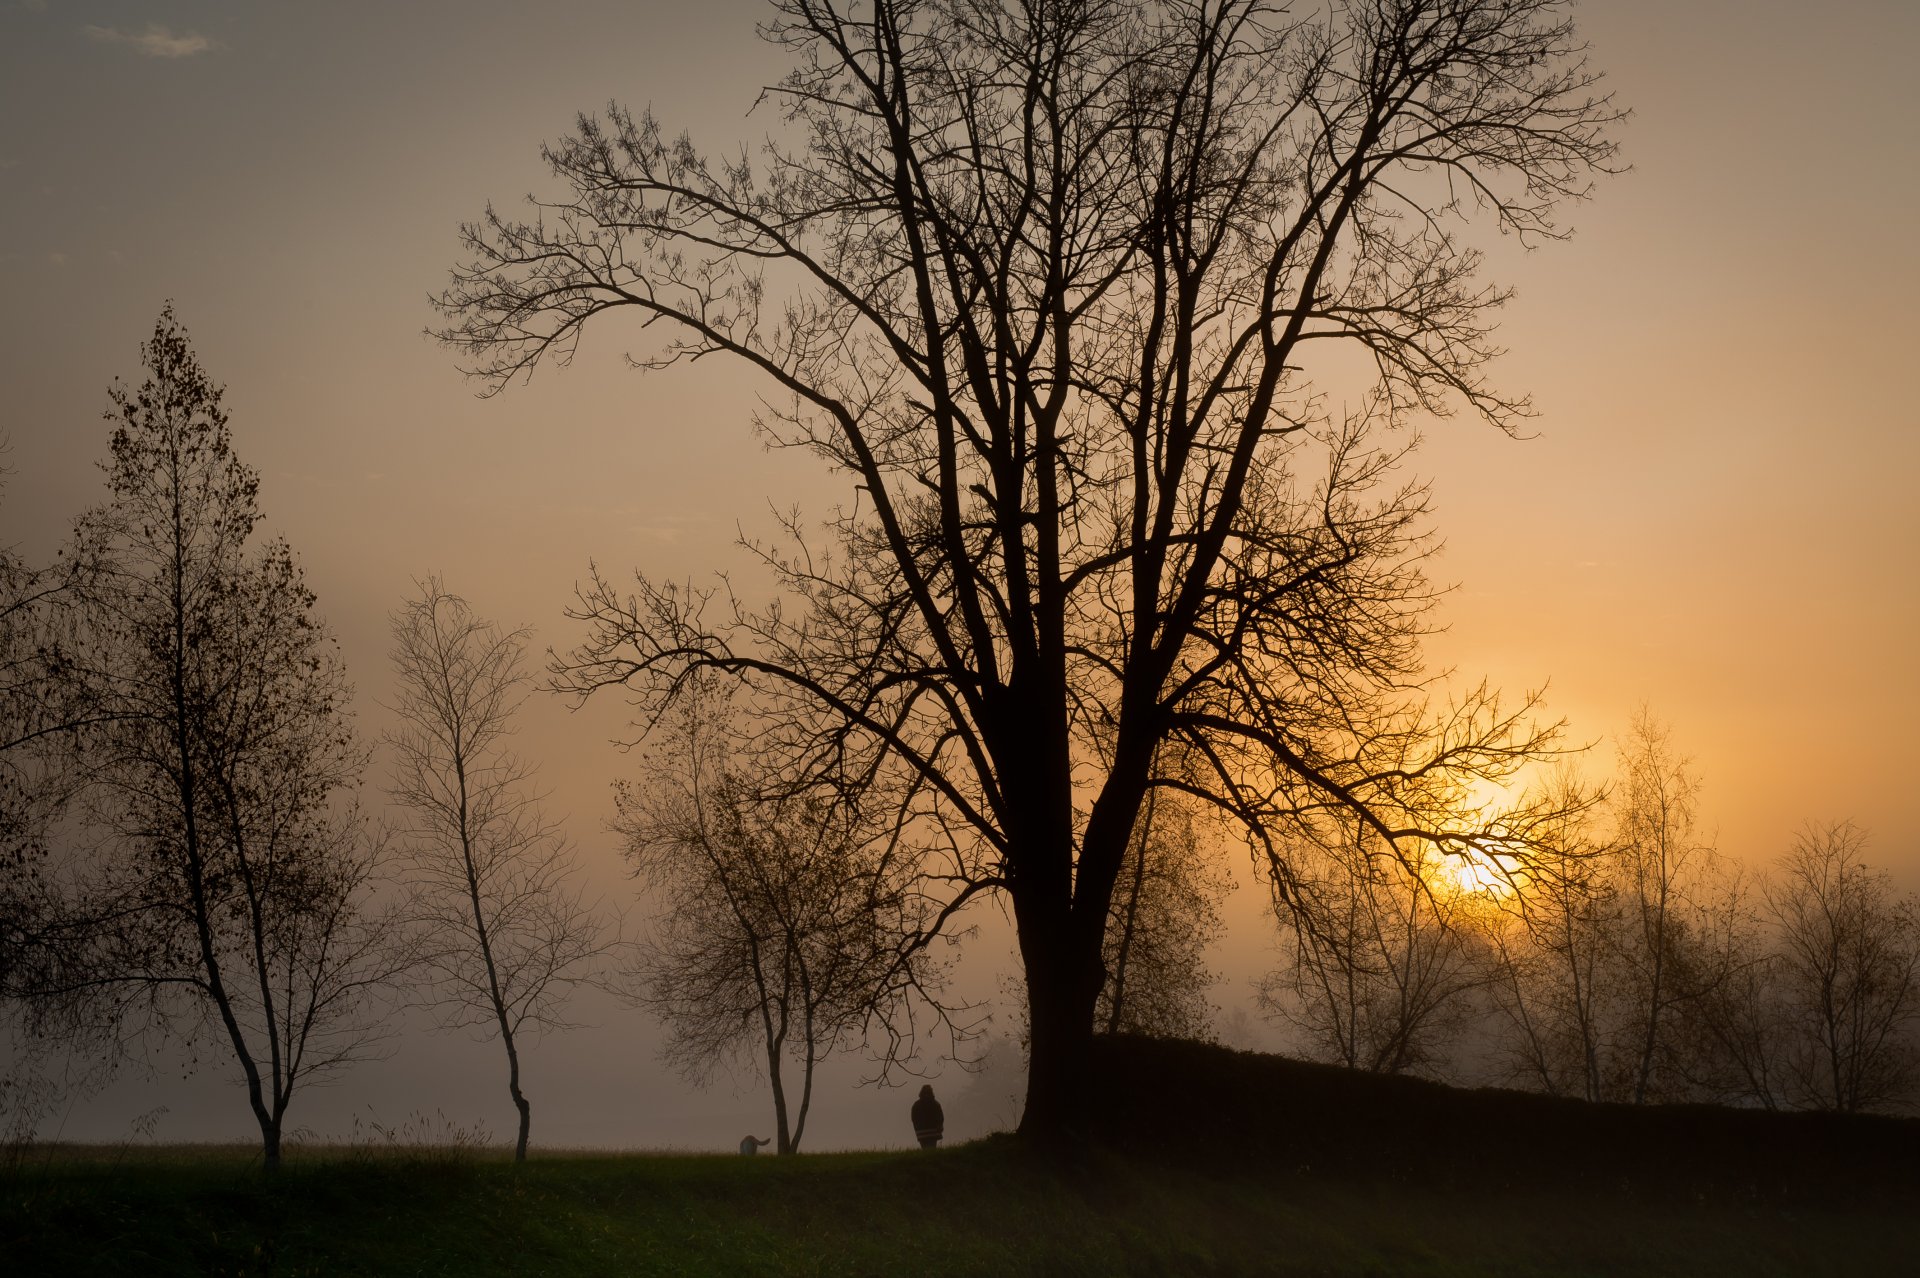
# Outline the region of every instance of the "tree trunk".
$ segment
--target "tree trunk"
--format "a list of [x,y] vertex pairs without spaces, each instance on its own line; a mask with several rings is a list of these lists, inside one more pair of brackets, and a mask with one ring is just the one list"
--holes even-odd
[[530,1128],[530,1103],[520,1087],[520,1071],[516,1044],[502,1017],[502,1034],[506,1053],[509,1063],[509,1090],[518,1114],[518,1128],[515,1155],[515,1163],[523,1163],[526,1159]]
[[281,1124],[278,1118],[271,1118],[261,1112],[258,1116],[263,1140],[263,1169],[267,1172],[274,1172],[280,1169],[282,1158],[281,1133]]
[[770,1045],[768,1054],[769,1078],[776,1114],[776,1153],[782,1156],[794,1152],[787,1101],[784,1088],[778,1047]]
[[1030,912],[1021,910],[1016,899],[1022,958],[1026,974],[1029,1021],[1029,1069],[1026,1102],[1019,1133],[1049,1143],[1079,1142],[1092,1134],[1089,1094],[1095,1005],[1102,982],[1098,931],[1093,931],[1091,952],[1064,918],[1051,928],[1030,920]]
[[789,1114],[782,1073],[782,1061],[786,1028],[786,1016],[783,1009],[776,1027],[774,1015],[765,998],[765,982],[759,983],[762,993],[761,1013],[764,1029],[768,1077],[776,1114],[776,1154],[784,1155],[794,1152]]
[[810,987],[806,991],[807,1000],[803,1024],[805,1050],[803,1060],[803,1085],[800,1099],[792,1130],[789,1152],[797,1153],[803,1136],[809,1110],[815,1070],[818,1060],[817,1043],[811,992]]

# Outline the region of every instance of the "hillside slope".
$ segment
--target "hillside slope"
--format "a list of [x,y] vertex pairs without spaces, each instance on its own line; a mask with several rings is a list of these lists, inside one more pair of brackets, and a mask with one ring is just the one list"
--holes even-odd
[[1494,1189],[1553,1187],[1759,1200],[1880,1202],[1920,1209],[1920,1119],[1879,1116],[1779,1113],[1701,1105],[1641,1107],[1591,1103],[1499,1089],[1460,1089],[1418,1079],[1387,1077],[1203,1044],[1121,1036],[1097,1041],[1095,1079],[1100,1142],[1136,1157],[1360,1180],[1473,1185]]

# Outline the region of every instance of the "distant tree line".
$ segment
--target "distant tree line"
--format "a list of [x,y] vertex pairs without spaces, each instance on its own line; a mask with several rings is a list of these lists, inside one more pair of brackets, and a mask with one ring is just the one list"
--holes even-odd
[[1672,747],[1668,732],[1643,710],[1622,746],[1610,793],[1566,799],[1578,784],[1559,776],[1565,818],[1525,868],[1487,863],[1466,875],[1438,858],[1417,859],[1410,868],[1359,838],[1352,845],[1321,850],[1309,908],[1283,911],[1290,959],[1264,981],[1260,1000],[1269,1014],[1293,1027],[1311,1054],[1359,1069],[1487,1079],[1588,1100],[1634,1103],[1710,1101],[1778,1109],[1903,1111],[1920,1103],[1920,902],[1866,862],[1867,833],[1848,822],[1805,825],[1767,871],[1756,871],[1723,859],[1696,820],[1700,778]]

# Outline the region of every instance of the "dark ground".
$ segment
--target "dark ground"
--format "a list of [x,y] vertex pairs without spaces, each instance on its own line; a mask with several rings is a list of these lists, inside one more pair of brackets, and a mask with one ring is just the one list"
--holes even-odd
[[1061,1153],[1002,1138],[950,1150],[786,1158],[555,1153],[517,1168],[498,1154],[415,1147],[296,1149],[282,1174],[263,1177],[253,1151],[199,1147],[40,1150],[0,1178],[0,1269],[7,1274],[876,1274],[1863,1275],[1920,1273],[1920,1122],[1738,1112],[1695,1107],[1630,1109],[1389,1079],[1193,1045],[1125,1039],[1104,1043],[1093,1098],[1111,1128],[1103,1143]]

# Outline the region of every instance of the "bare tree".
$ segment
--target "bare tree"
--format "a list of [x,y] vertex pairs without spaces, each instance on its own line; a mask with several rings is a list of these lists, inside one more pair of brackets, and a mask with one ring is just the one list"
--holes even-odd
[[1541,859],[1522,883],[1509,918],[1494,933],[1498,972],[1494,999],[1509,1028],[1508,1042],[1521,1076],[1553,1093],[1638,1104],[1726,1094],[1727,1072],[1706,1050],[1715,1023],[1731,1009],[1715,1001],[1740,982],[1750,940],[1740,878],[1723,873],[1711,844],[1696,829],[1700,777],[1674,749],[1669,730],[1642,707],[1618,749],[1618,772],[1609,792],[1582,820],[1564,825],[1559,854]]
[[[62,638],[73,597],[77,566],[70,555],[50,565],[33,565],[13,546],[0,546],[0,1045],[0,1166],[11,1166],[35,1136],[40,1121],[73,1096],[86,1094],[106,1082],[117,1062],[108,1051],[98,1060],[75,1059],[73,1034],[35,1033],[48,1027],[20,997],[32,994],[47,973],[49,932],[59,918],[56,884],[49,880],[50,835],[71,800],[76,774],[71,746],[78,725],[66,682],[56,677],[62,658]],[[0,467],[0,503],[13,472]],[[0,436],[0,458],[10,450],[8,441]]]
[[[71,682],[60,677],[76,595],[86,565],[64,552],[53,564],[33,565],[13,547],[0,547],[0,998],[10,986],[8,971],[34,943],[48,885],[42,880],[47,833],[71,799],[76,775],[72,748],[87,713],[73,695]],[[12,472],[0,467],[0,497]],[[0,436],[0,457],[8,451],[8,441]]]
[[[1621,957],[1632,975],[1638,1039],[1629,1098],[1637,1105],[1660,1097],[1672,1033],[1671,1016],[1684,1000],[1700,991],[1683,982],[1675,969],[1677,953],[1688,944],[1693,904],[1688,895],[1702,875],[1711,869],[1713,852],[1696,831],[1695,820],[1700,780],[1687,761],[1675,755],[1668,730],[1643,707],[1634,717],[1628,739],[1621,747],[1616,840],[1629,919]],[[1696,961],[1691,969],[1696,982],[1706,970]]]
[[522,1085],[521,1045],[536,1032],[564,1025],[560,1014],[573,987],[595,976],[595,966],[608,950],[607,925],[579,886],[574,855],[558,824],[547,819],[533,790],[533,769],[506,749],[528,682],[522,666],[528,630],[505,631],[479,618],[435,577],[391,619],[397,688],[393,710],[402,725],[385,738],[395,758],[389,795],[409,816],[404,845],[410,916],[418,930],[432,998],[450,1026],[483,1027],[498,1037],[507,1058],[509,1092],[518,1113],[515,1161],[526,1159],[531,1107]]
[[[781,794],[744,776],[722,735],[723,698],[697,698],[681,714],[650,784],[619,786],[617,828],[626,838],[629,861],[658,906],[653,932],[639,960],[637,1000],[662,1018],[669,1032],[663,1055],[689,1079],[702,1084],[729,1061],[756,1054],[772,1093],[778,1154],[796,1153],[804,1136],[816,1067],[829,1053],[878,1033],[886,1037],[885,1060],[896,1060],[904,1043],[897,1018],[913,1014],[916,997],[934,1008],[940,972],[926,952],[925,899],[918,891],[917,862],[896,828],[873,828],[847,803],[817,794]],[[799,1064],[799,1097],[789,1098],[787,1061]]]
[[1218,978],[1207,968],[1206,953],[1224,932],[1220,903],[1234,885],[1225,867],[1204,843],[1186,802],[1180,796],[1151,791],[1142,807],[1139,828],[1129,845],[1116,887],[1101,956],[1108,977],[1095,1008],[1097,1021],[1107,1033],[1131,1032],[1166,1037],[1209,1039],[1214,1009],[1207,994]]
[[148,375],[138,389],[114,386],[108,502],[79,521],[75,555],[92,565],[75,600],[75,644],[58,670],[86,725],[82,751],[87,853],[47,935],[32,991],[42,1006],[78,1006],[116,1023],[129,1016],[192,1033],[209,1029],[225,1042],[243,1076],[269,1170],[279,1165],[285,1113],[302,1085],[362,1056],[378,1036],[364,1001],[394,974],[383,931],[363,914],[381,847],[346,800],[365,757],[351,732],[348,685],[290,548],[277,540],[255,549],[257,477],[231,452],[226,411],[169,307],[143,349]]
[[1265,1014],[1294,1023],[1317,1055],[1350,1068],[1390,1074],[1436,1071],[1476,1010],[1472,996],[1488,981],[1487,966],[1476,944],[1472,891],[1451,881],[1442,858],[1430,854],[1409,874],[1397,858],[1369,852],[1364,834],[1347,847],[1303,849],[1296,853],[1299,906],[1279,910],[1279,921],[1293,942],[1285,964],[1262,980],[1257,1001]]
[[1706,1100],[1779,1109],[1786,1105],[1783,1069],[1788,1045],[1779,979],[1780,960],[1764,898],[1766,885],[1761,877],[1735,866],[1718,874],[1689,913],[1687,942],[1676,950],[1675,982],[1680,1004],[1674,1035],[1679,1070],[1693,1095]]
[[[780,0],[763,31],[795,64],[774,90],[784,130],[755,158],[712,160],[652,119],[614,107],[544,152],[564,191],[528,221],[492,213],[464,230],[469,256],[439,300],[447,340],[494,390],[550,357],[563,363],[596,316],[622,310],[666,337],[639,361],[650,368],[721,353],[764,379],[766,435],[849,474],[860,501],[828,525],[835,550],[762,551],[799,608],[758,610],[642,579],[627,593],[595,574],[576,610],[592,631],[559,675],[578,694],[623,684],[656,716],[692,670],[723,669],[796,706],[795,750],[825,770],[888,772],[973,860],[951,903],[991,890],[1009,895],[1025,971],[1033,1059],[1023,1129],[1049,1135],[1079,1129],[1112,898],[1164,745],[1175,742],[1205,764],[1190,793],[1242,824],[1285,893],[1288,835],[1346,812],[1389,843],[1421,836],[1448,850],[1521,842],[1512,831],[1461,829],[1434,802],[1443,781],[1503,773],[1551,742],[1483,689],[1442,707],[1420,677],[1422,491],[1393,481],[1397,428],[1419,411],[1467,410],[1506,429],[1528,410],[1485,378],[1502,290],[1485,284],[1462,227],[1478,217],[1529,242],[1562,234],[1553,214],[1611,162],[1610,107],[1557,0],[1361,0],[1296,15],[1253,0],[1000,3]],[[1331,416],[1313,376],[1340,376],[1343,349],[1363,357],[1372,385]]]
[[1516,1077],[1554,1095],[1594,1100],[1614,1100],[1628,1071],[1620,1031],[1631,996],[1618,971],[1619,940],[1628,919],[1613,861],[1617,851],[1601,821],[1596,792],[1587,789],[1571,771],[1563,771],[1548,783],[1559,791],[1566,815],[1540,836],[1539,849],[1519,878],[1511,909],[1489,922],[1495,972],[1488,988]]
[[1896,895],[1889,875],[1861,863],[1867,833],[1848,821],[1825,826],[1808,825],[1796,837],[1766,895],[1779,933],[1777,969],[1784,1093],[1793,1106],[1847,1112],[1911,1105],[1920,1076],[1920,1046],[1912,1034],[1920,1018],[1920,900]]

